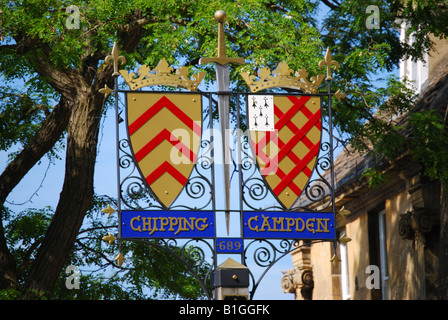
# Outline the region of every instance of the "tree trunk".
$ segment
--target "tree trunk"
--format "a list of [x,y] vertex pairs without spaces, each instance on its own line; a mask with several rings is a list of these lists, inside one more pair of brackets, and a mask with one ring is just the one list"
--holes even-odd
[[446,187],[442,181],[441,185],[440,218],[439,260],[438,275],[438,300],[448,300],[448,191]]
[[[438,300],[448,300],[448,187],[446,179],[444,179],[442,174],[440,185],[440,231],[439,244],[438,289]],[[447,126],[448,114],[448,104],[440,102],[439,107],[445,106],[440,112],[443,117],[443,122],[445,133],[448,128]],[[446,102],[448,100],[448,96],[446,94],[441,100]],[[435,108],[437,111],[437,106]]]
[[[113,87],[112,68],[111,64],[98,67],[99,58],[94,55],[90,55],[85,59],[81,69],[67,70],[59,70],[50,63],[44,56],[35,55],[33,62],[39,74],[49,79],[50,84],[60,93],[64,100],[66,114],[60,115],[62,120],[56,123],[61,126],[51,132],[58,132],[68,127],[66,151],[66,162],[64,182],[57,207],[51,223],[39,248],[36,257],[31,266],[27,277],[21,290],[25,299],[35,299],[42,295],[50,294],[72,249],[87,210],[91,204],[94,192],[93,186],[94,173],[97,151],[98,134],[101,117],[104,95],[97,91],[107,83],[108,87]],[[17,279],[15,262],[6,245],[2,224],[0,222],[0,289],[16,284]],[[120,33],[122,51],[133,52],[138,44],[142,33],[142,28],[138,26]],[[16,179],[16,184],[10,182],[11,187],[5,191],[3,198],[0,190],[0,206],[9,193],[27,172],[25,169]],[[38,159],[50,149],[41,154],[37,153],[33,156]],[[30,168],[36,163],[30,160],[26,168]],[[22,170],[23,162],[16,170]],[[50,53],[51,48],[44,46]]]
[[[4,233],[3,225],[4,224],[0,223],[0,289],[5,289],[9,287],[13,288],[18,289],[18,284],[16,266],[16,262],[13,255],[9,252],[6,241]],[[4,208],[2,206],[0,209],[0,216],[3,215]]]
[[70,109],[63,97],[44,122],[31,141],[4,170],[0,177],[0,202],[2,205],[10,193],[35,164],[49,151],[59,139],[66,128],[68,123],[70,113]]
[[83,91],[81,87],[73,98],[76,103],[71,113],[68,127],[65,178],[59,201],[52,221],[48,229],[44,240],[38,251],[36,258],[31,268],[23,289],[26,298],[33,299],[35,294],[49,294],[53,288],[64,264],[71,250],[83,221],[85,213],[91,203],[94,191],[93,186],[94,170],[97,152],[98,129],[101,117],[103,95],[96,92],[96,85],[92,88],[85,86]]
[[[55,106],[36,134],[32,141],[26,146],[23,149],[13,161],[8,165],[0,176],[0,221],[3,221],[4,209],[4,203],[11,192],[35,164],[48,152],[60,138],[67,126],[70,113],[70,109],[63,99]],[[16,261],[8,249],[4,233],[3,224],[0,222],[0,289],[11,287],[18,289],[18,283],[16,269]]]

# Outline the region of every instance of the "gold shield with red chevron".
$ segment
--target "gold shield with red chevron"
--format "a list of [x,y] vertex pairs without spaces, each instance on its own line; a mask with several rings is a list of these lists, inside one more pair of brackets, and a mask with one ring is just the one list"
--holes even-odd
[[141,174],[152,192],[163,206],[169,207],[182,191],[194,167],[200,145],[202,129],[202,100],[200,94],[154,93],[146,92],[127,93],[126,99],[127,107],[128,134],[131,146],[135,159]]
[[[315,166],[320,146],[321,136],[321,99],[317,96],[273,96],[272,116],[274,120],[274,131],[262,130],[260,124],[264,124],[266,118],[266,125],[269,118],[268,114],[262,117],[263,122],[258,121],[257,126],[249,126],[253,150],[256,156],[260,170],[270,188],[281,204],[287,208],[291,208],[306,186]],[[268,113],[265,109],[260,106],[260,112]],[[251,106],[249,100],[248,109],[249,115]],[[258,111],[254,101],[254,110]]]

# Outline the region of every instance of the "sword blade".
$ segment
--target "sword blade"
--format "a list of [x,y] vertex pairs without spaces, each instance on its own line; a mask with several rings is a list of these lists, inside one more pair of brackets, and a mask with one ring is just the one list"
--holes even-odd
[[[218,110],[219,116],[222,146],[223,183],[224,191],[224,204],[226,223],[227,235],[229,235],[230,217],[230,164],[229,125],[229,96],[227,94],[218,96]],[[228,92],[230,84],[229,79],[229,64],[224,65],[216,64],[216,69],[218,93],[221,92]]]

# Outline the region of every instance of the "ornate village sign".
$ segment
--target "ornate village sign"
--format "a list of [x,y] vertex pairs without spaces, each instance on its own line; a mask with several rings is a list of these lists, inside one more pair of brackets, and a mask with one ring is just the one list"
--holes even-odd
[[[193,265],[206,260],[206,250],[211,252],[210,274],[220,278],[221,274],[215,274],[219,255],[239,256],[242,264],[246,265],[251,251],[256,265],[266,269],[258,281],[250,270],[252,285],[251,298],[265,273],[279,259],[295,249],[299,240],[318,241],[336,241],[333,187],[333,145],[331,103],[331,68],[338,68],[329,51],[318,66],[327,72],[310,78],[304,68],[295,72],[284,62],[280,63],[275,71],[265,68],[259,71],[258,79],[249,73],[240,73],[250,89],[250,93],[237,93],[229,91],[229,65],[246,63],[242,58],[226,57],[224,28],[225,12],[219,11],[214,15],[218,25],[218,56],[214,58],[201,58],[200,64],[215,63],[217,78],[217,92],[198,92],[198,86],[206,74],[202,72],[189,77],[185,66],[175,70],[163,60],[152,70],[147,66],[139,67],[137,75],[118,68],[126,62],[115,46],[105,62],[113,62],[115,86],[113,91],[106,86],[101,91],[107,96],[114,91],[117,123],[117,146],[118,201],[116,210],[109,206],[102,211],[110,214],[117,211],[119,219],[118,238],[110,234],[102,239],[109,242],[153,239],[152,244],[172,253],[172,245],[182,247],[183,256],[178,256],[197,278],[210,299],[209,279],[200,279],[194,274]],[[182,91],[144,91],[139,89],[149,86],[166,86],[185,89]],[[286,88],[292,89],[294,93],[266,93],[267,89]],[[118,90],[118,79],[121,75],[131,90]],[[217,108],[219,116],[219,130],[214,128],[213,113]],[[322,93],[318,90],[324,79],[328,89]],[[125,258],[120,251],[116,259],[120,266]],[[230,123],[229,116],[233,111],[238,123]],[[310,208],[317,200],[321,203],[320,209]],[[341,100],[345,95],[339,91],[333,95]],[[124,109],[119,106],[120,94],[124,103]],[[324,118],[322,108],[327,108]],[[122,115],[126,121],[118,121]],[[241,127],[248,127],[243,133]]]

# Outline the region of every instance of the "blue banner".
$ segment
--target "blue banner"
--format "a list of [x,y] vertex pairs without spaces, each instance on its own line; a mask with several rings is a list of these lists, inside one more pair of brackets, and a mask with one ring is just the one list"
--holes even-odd
[[124,238],[215,238],[215,219],[213,211],[121,211],[121,237]]
[[219,253],[241,253],[244,251],[244,247],[243,240],[242,238],[218,238],[216,241],[216,252]]
[[335,226],[334,213],[296,212],[290,212],[261,211],[257,212],[244,212],[243,220],[244,222],[244,238],[258,238],[267,239],[271,238],[282,239],[335,239]]

